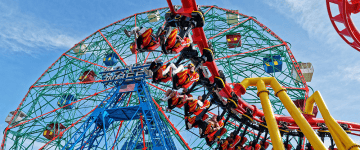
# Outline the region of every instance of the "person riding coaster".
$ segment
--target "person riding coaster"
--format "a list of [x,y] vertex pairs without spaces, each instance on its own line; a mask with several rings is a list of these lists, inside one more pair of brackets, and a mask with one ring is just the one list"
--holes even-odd
[[[207,144],[207,145],[211,147],[214,143],[220,140],[220,137],[224,135],[227,131],[227,129],[223,127],[226,125],[221,125],[224,126],[220,128],[220,129],[210,133],[207,136],[206,134],[205,140]],[[220,122],[222,122],[221,120]]]
[[262,141],[260,141],[260,143],[255,146],[259,146],[258,147],[260,146],[260,148],[258,149],[262,150],[266,150],[267,148],[268,147],[264,145],[266,144]]
[[163,62],[155,61],[151,63],[149,68],[147,69],[149,70],[153,73],[152,76],[152,82],[154,83],[158,83],[163,82],[165,83],[172,79],[172,75],[177,73],[183,70],[184,67],[182,65],[178,67],[177,67],[172,63],[168,63],[165,65],[163,65]]
[[201,111],[206,108],[209,108],[211,103],[209,102],[211,101],[206,100],[202,101],[202,96],[198,96],[198,99],[195,99],[192,97],[187,98],[185,101],[184,107],[185,115],[186,116],[188,117],[195,113],[197,114],[201,113],[197,111]]
[[[230,117],[234,117],[234,113],[233,115],[230,111],[227,112],[229,112],[225,120],[223,121],[221,121],[218,123],[223,122],[221,126],[222,126],[221,129],[211,133],[206,136],[206,142],[208,146],[212,146],[214,143],[219,141],[221,136],[222,136],[228,131],[225,128],[226,124],[229,121]],[[233,137],[229,138],[228,139],[228,143],[231,144],[234,142],[234,139],[232,139]],[[222,116],[216,116],[216,121],[222,119]],[[237,135],[236,133],[240,130],[235,130],[237,131],[231,133],[230,135],[233,134],[233,135]],[[240,118],[236,117],[235,117],[236,118],[235,120]]]
[[[155,83],[163,82],[165,83],[172,79],[172,77],[173,75],[185,70],[183,65],[179,65],[179,67],[177,67],[172,63],[168,63],[165,65],[163,65],[163,62],[156,60],[151,63],[149,68],[147,69],[153,72],[152,82]],[[189,91],[188,94],[190,93]]]
[[217,142],[218,148],[216,149],[223,150],[227,150],[229,143],[230,142],[226,139],[222,139]]
[[240,141],[241,137],[234,132],[236,131],[232,132],[231,132],[229,137],[228,137],[221,142],[218,142],[219,149],[222,150],[234,150],[236,149],[238,144]]
[[195,68],[193,64],[191,62],[188,66],[188,69],[180,71],[180,72],[173,76],[172,80],[173,82],[173,89],[177,89],[182,88],[186,89],[190,87],[190,85],[199,80],[199,75],[195,70]]
[[245,146],[244,149],[247,150],[254,150],[254,147],[252,147],[253,143],[251,140],[249,143],[249,145]]
[[164,26],[165,30],[167,27],[178,27],[180,30],[180,35],[182,38],[186,36],[192,29],[199,27],[203,27],[205,22],[204,14],[200,8],[199,7],[198,11],[194,11],[191,13],[191,17],[179,14],[174,14],[171,12],[170,11],[165,14],[165,19],[166,21]]
[[[242,129],[243,125],[248,124],[246,123],[247,119],[248,118],[243,118],[243,115],[241,118],[237,117],[237,115],[233,113],[231,112],[233,111],[229,111],[230,114],[227,114],[237,118],[234,120],[240,120],[241,122],[240,124],[235,131],[232,132],[229,137],[231,137],[227,140],[229,140],[229,144],[227,148],[229,150],[233,150],[238,149],[243,147],[243,145],[246,141],[247,140],[246,137],[241,137],[246,134],[242,134],[242,136],[237,135],[239,134],[241,129]],[[245,128],[247,128],[246,126]]]
[[[221,75],[218,78],[217,76],[215,77],[213,76],[208,79],[208,78],[203,77],[199,79],[200,82],[196,82],[188,91],[188,92],[192,92],[196,85],[202,85],[206,88],[208,92],[205,95],[204,93],[203,99],[206,99],[212,95],[214,102],[222,106],[230,105],[226,102],[224,103],[222,96],[218,93],[225,87],[226,83],[226,79],[224,74],[222,70],[220,70],[217,72]],[[199,72],[201,70],[200,68]],[[203,83],[200,83],[201,81]]]
[[[248,117],[241,115],[240,116],[234,113],[230,110],[225,110],[220,116],[221,119],[224,113],[224,112],[228,112],[227,118],[225,120],[226,123],[229,118],[233,118],[235,120],[241,121],[240,122],[239,126],[234,127],[237,128],[232,132],[231,132],[229,137],[225,139],[223,139],[223,142],[229,143],[226,145],[221,145],[225,143],[218,143],[219,149],[233,150],[237,149],[241,149],[243,145],[247,140],[246,136],[245,138],[247,128],[251,125],[249,122],[250,121],[251,121]],[[244,130],[241,134],[242,135],[237,135],[239,134],[241,129],[243,129],[243,125],[245,125]],[[219,120],[219,117],[216,119]],[[253,125],[252,127],[254,127]],[[215,140],[216,142],[216,139]]]
[[[190,43],[192,43],[191,36],[182,38],[178,35],[179,31],[177,27],[173,29],[170,27],[169,26],[167,30],[163,29],[160,27],[158,32],[161,32],[159,36],[158,36],[159,38],[162,51],[165,54],[176,54],[183,50],[185,48],[190,46]],[[170,33],[171,28],[172,30]]]
[[195,70],[198,70],[204,63],[208,62],[212,62],[214,61],[214,57],[213,50],[211,43],[207,43],[209,44],[209,47],[203,49],[203,53],[200,58],[198,50],[196,50],[194,45],[192,44],[194,43],[190,43],[190,46],[186,47],[185,47],[180,51],[180,55],[178,60],[176,61],[175,65],[178,66],[183,60],[188,59],[192,61],[195,65]]
[[204,121],[201,120],[198,126],[199,126],[199,130],[200,138],[205,138],[207,135],[212,134],[217,131],[221,129],[224,125],[224,122],[222,121],[217,121],[217,115],[214,115],[213,117]]
[[236,146],[240,146],[240,144],[239,144],[241,140],[241,137],[239,135],[235,135],[232,139],[230,143],[229,141],[230,145],[228,146],[228,150],[234,150],[238,147]]
[[169,111],[169,112],[176,107],[180,108],[184,105],[185,99],[186,99],[193,96],[190,94],[184,94],[186,93],[186,89],[181,93],[174,91],[170,89],[168,89],[165,94],[165,96],[164,98],[160,98],[161,101],[167,101],[168,103],[167,111]]
[[152,81],[153,83],[157,83],[164,82],[165,83],[172,79],[171,70],[167,72],[164,71],[167,69],[167,68],[169,64],[163,65],[163,62],[155,61],[154,62],[153,61],[148,69],[148,70],[152,71],[153,75],[152,73]]
[[198,72],[199,76],[199,80],[193,84],[192,85],[189,89],[188,92],[190,93],[194,91],[192,90],[194,90],[196,86],[201,85],[199,86],[207,87],[211,86],[211,83],[209,79],[209,75],[208,71],[207,71],[205,66],[201,66],[198,70],[195,70]]
[[[208,109],[207,107],[207,109],[203,109],[198,111],[194,113],[195,115],[196,116],[188,117],[190,116],[185,116],[185,124],[186,130],[190,129],[194,127],[194,128],[198,128],[198,124],[202,121],[204,121],[208,119],[209,117],[206,113]],[[197,114],[198,113],[200,114]]]
[[135,27],[130,31],[124,29],[124,33],[129,37],[131,37],[131,35],[133,35],[135,36],[135,40],[136,42],[131,44],[130,48],[131,50],[131,46],[133,46],[135,47],[137,51],[142,52],[149,51],[153,51],[159,47],[160,45],[160,43],[158,39],[153,33],[153,29],[151,28],[147,29],[146,27],[141,27],[141,30],[139,27]]
[[198,53],[195,49],[192,42],[190,32],[193,29],[204,26],[204,14],[200,8],[199,11],[195,11],[191,13],[191,17],[184,16],[179,14],[174,14],[170,12],[165,13],[165,18],[166,22],[164,28],[159,28],[159,31],[164,30],[168,33],[166,35],[167,37],[170,33],[171,27],[177,28],[180,30],[178,35],[180,39],[184,39],[189,38],[190,42],[186,42],[188,43],[192,43],[190,45],[183,48],[180,48],[176,51],[178,52],[182,51],[178,60],[175,64],[177,65],[182,61],[185,59],[192,59],[196,60],[193,62],[198,62],[195,67],[196,69],[200,66],[205,62],[210,62],[214,60],[213,52],[213,49],[210,43],[209,43],[208,47],[204,47],[203,51],[203,55],[200,57],[198,57]]

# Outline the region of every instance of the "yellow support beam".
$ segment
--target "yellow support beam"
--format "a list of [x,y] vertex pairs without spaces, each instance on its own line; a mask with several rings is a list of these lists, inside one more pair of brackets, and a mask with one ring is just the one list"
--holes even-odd
[[263,111],[264,111],[265,118],[272,143],[274,149],[279,150],[285,150],[279,130],[277,124],[272,108],[269,98],[269,92],[266,88],[264,81],[260,80],[258,80],[256,85],[258,89],[258,95],[260,98],[261,103]]
[[321,92],[316,91],[313,95],[308,98],[306,102],[305,111],[306,114],[312,114],[313,112],[312,108],[313,108],[315,103],[316,103],[321,114],[332,136],[333,137],[337,147],[341,150],[341,149],[348,150],[360,150],[360,146],[355,143],[354,142],[347,134],[342,128],[331,115],[320,93]]
[[[315,132],[311,127],[307,121],[303,116],[299,110],[297,108],[286,92],[286,89],[282,88],[280,84],[278,82],[274,77],[262,77],[258,78],[249,78],[245,79],[240,83],[245,89],[249,86],[257,86],[258,81],[261,80],[266,84],[264,85],[270,85],[273,89],[275,92],[275,96],[278,96],[282,103],[294,120],[306,137],[314,148],[314,149],[319,150],[326,150],[325,146]],[[270,137],[272,136],[270,132]]]
[[[273,77],[261,77],[259,78],[246,78],[240,83],[245,89],[250,86],[257,86],[258,90],[258,95],[260,98],[265,117],[268,127],[271,138],[275,149],[283,150],[284,148],[280,134],[274,115],[270,101],[268,96],[269,92],[266,88],[266,85],[270,85],[273,89],[275,93],[275,96],[279,97],[284,106],[287,110],[313,147],[314,149],[319,150],[326,150],[326,148],[320,139],[296,106],[287,94],[285,89],[281,87],[277,80]],[[321,113],[328,128],[330,133],[335,141],[336,145],[339,150],[360,150],[360,146],[353,142],[353,141],[336,121],[330,114],[324,101],[321,96],[320,92],[316,91],[314,94],[307,99],[304,113],[308,114],[312,114],[313,108],[315,103],[316,103]]]
[[[341,141],[339,137],[337,136],[332,136],[333,139],[338,149],[339,150],[346,150],[344,146],[345,145],[339,144],[336,143],[341,143]],[[330,133],[335,131],[332,130],[332,128],[329,128]]]

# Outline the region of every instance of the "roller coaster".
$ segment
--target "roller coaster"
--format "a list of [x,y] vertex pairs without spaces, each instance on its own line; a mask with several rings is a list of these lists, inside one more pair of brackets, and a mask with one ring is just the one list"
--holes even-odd
[[[97,31],[83,40],[59,57],[30,88],[17,109],[9,114],[5,121],[10,124],[5,128],[1,149],[120,149],[219,149],[223,150],[252,149],[298,150],[309,149],[323,150],[327,149],[354,150],[360,148],[348,135],[360,137],[360,124],[337,120],[332,117],[320,93],[306,84],[311,81],[313,69],[310,63],[298,63],[291,51],[289,44],[253,17],[216,6],[198,6],[194,0],[181,0],[182,6],[174,6],[171,0],[167,0],[169,7],[156,9],[136,14],[113,23]],[[324,144],[325,139],[330,139],[331,145],[327,148]],[[356,32],[348,32],[355,35],[353,46],[356,50]],[[342,6],[339,1],[326,1]],[[318,110],[323,118],[316,118]],[[354,31],[349,25],[348,30]]]
[[[336,31],[343,40],[352,47],[357,50],[360,51],[360,33],[356,27],[356,26],[351,16],[360,12],[360,1],[358,0],[349,0],[351,1],[343,0],[326,0],[328,15],[329,13],[330,20]],[[336,7],[338,10],[338,14],[332,14],[337,12]],[[335,7],[331,7],[332,3]]]

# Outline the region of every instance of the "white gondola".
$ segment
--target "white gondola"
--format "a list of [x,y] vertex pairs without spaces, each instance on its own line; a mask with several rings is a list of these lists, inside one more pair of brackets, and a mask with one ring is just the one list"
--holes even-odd
[[[311,82],[314,71],[313,65],[312,64],[308,62],[309,63],[299,63],[299,66],[302,73],[304,77],[306,82]],[[296,77],[296,82],[300,82],[301,81],[300,78],[294,68],[292,70],[292,75],[295,79]]]
[[160,20],[160,14],[158,10],[151,12],[147,13],[147,15],[150,23],[151,22],[156,22]]
[[73,50],[74,53],[78,56],[80,56],[86,54],[87,48],[88,47],[84,44],[80,44],[76,46]]
[[[235,24],[239,23],[240,17],[239,15],[235,13],[227,12],[226,15],[227,19],[227,23],[230,24]],[[238,12],[238,10],[234,10],[232,11]]]
[[[17,117],[15,118],[14,119],[13,124],[17,123],[21,121],[26,117],[28,116],[23,112],[21,111],[17,113]],[[11,119],[13,116],[15,112],[16,111],[11,111],[8,115],[5,120],[5,122],[9,124],[11,120]]]

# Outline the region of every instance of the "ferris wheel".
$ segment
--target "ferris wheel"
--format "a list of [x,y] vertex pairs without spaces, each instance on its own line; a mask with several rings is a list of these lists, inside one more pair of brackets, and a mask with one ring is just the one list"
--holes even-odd
[[[125,120],[111,122],[111,126],[103,125],[107,129],[105,133],[96,132],[88,133],[87,126],[89,120],[99,107],[107,105],[104,101],[112,98],[112,92],[123,90],[104,83],[103,72],[124,68],[128,68],[134,64],[144,65],[155,60],[161,60],[166,63],[176,62],[180,54],[163,54],[159,51],[145,52],[132,51],[134,39],[127,37],[123,29],[129,30],[135,27],[143,27],[156,29],[164,25],[166,12],[170,12],[170,8],[158,8],[126,17],[94,32],[58,58],[40,77],[30,88],[16,110],[9,115],[8,126],[5,131],[2,148],[11,149],[61,149],[74,148],[83,149],[82,145],[73,144],[82,140],[82,136],[86,135],[88,139],[99,134],[109,135],[104,140],[92,145],[88,144],[86,140],[82,141],[88,148],[113,149],[131,149],[127,145],[136,137],[133,133],[140,133],[132,149],[139,149],[150,148],[155,145],[150,130],[140,130],[144,123],[142,120]],[[283,40],[267,27],[253,17],[242,14],[237,11],[221,8],[217,6],[199,6],[205,17],[204,32],[214,50],[214,60],[219,69],[223,71],[229,84],[233,88],[245,78],[260,77],[275,77],[283,88],[287,90],[289,97],[296,102],[301,110],[304,106],[304,101],[308,98],[309,88],[306,83],[311,81],[313,69],[310,63],[298,63],[291,51],[288,43]],[[171,82],[161,83],[153,83],[147,78],[146,83],[154,105],[150,108],[155,108],[158,114],[158,118],[162,121],[164,139],[170,140],[175,149],[211,149],[216,147],[216,143],[212,145],[208,145],[204,138],[200,138],[197,129],[187,130],[185,126],[183,108],[176,108],[171,111],[166,111],[167,103],[159,100],[164,94],[166,90],[172,87]],[[141,96],[134,94],[123,94],[115,98],[123,100],[120,107],[128,108],[129,112],[141,102]],[[262,139],[270,143],[268,136],[254,129],[250,128],[240,128],[245,135],[247,142]],[[288,115],[283,105],[273,90],[269,89],[269,98],[275,114]],[[248,88],[242,99],[255,107],[261,108],[260,101],[256,88]],[[231,118],[225,128],[229,131],[239,129],[239,124],[237,120]],[[215,105],[209,108],[208,116],[219,115],[223,110]],[[288,144],[296,148],[302,137],[287,137]],[[192,94],[197,96],[207,92],[206,88],[198,87]],[[125,89],[134,88],[127,85]],[[74,147],[66,147],[66,145],[74,145]],[[231,133],[225,133],[226,137]],[[121,114],[126,115],[127,111]],[[305,144],[304,140],[300,145]]]

